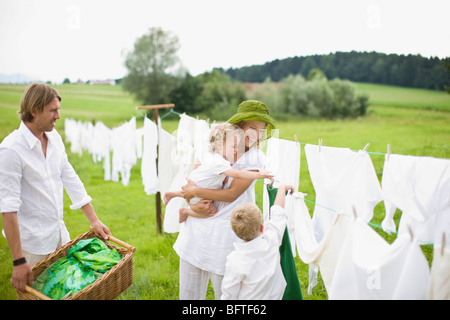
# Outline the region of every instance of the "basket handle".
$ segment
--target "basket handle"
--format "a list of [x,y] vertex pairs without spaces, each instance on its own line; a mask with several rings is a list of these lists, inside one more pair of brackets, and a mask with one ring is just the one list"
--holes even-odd
[[[135,251],[135,247],[132,246],[116,238],[111,235],[108,235],[108,240],[113,242],[123,247],[134,252]],[[90,227],[90,231],[95,233],[95,232],[93,228],[94,227]]]
[[33,295],[42,300],[53,300],[48,297],[40,292],[27,285],[25,285],[25,291]]

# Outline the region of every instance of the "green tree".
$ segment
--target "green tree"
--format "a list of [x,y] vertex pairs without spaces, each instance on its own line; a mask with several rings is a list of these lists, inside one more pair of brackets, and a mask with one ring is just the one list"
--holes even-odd
[[177,36],[165,31],[161,28],[153,27],[145,34],[136,40],[134,44],[134,50],[128,54],[125,61],[125,65],[128,70],[128,74],[122,81],[123,87],[128,91],[135,94],[136,98],[146,104],[153,104],[168,103],[170,93],[176,85],[176,80],[174,76],[170,75],[168,71],[178,63],[179,59],[177,53],[180,47],[179,40]]
[[[448,63],[444,61],[441,63],[443,63],[445,68],[450,75],[450,63]],[[450,94],[450,86],[444,85],[445,90]]]
[[203,90],[203,86],[199,78],[191,76],[188,72],[185,77],[179,81],[179,85],[171,91],[169,95],[171,102],[175,104],[175,108],[179,113],[187,112],[188,114],[197,113],[203,111],[201,106],[198,102],[198,100],[201,95]]
[[202,93],[196,101],[198,110],[202,110],[202,113],[211,119],[218,120],[225,120],[232,116],[236,111],[239,104],[246,99],[246,94],[244,86],[239,82],[231,80],[229,76],[218,69],[214,69],[210,72],[206,72],[198,76],[197,77],[203,88]]

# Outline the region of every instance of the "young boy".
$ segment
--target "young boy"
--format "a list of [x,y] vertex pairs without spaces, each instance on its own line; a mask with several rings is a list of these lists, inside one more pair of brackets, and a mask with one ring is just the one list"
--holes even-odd
[[280,263],[280,254],[279,249],[286,226],[287,218],[284,208],[286,190],[293,194],[294,190],[291,185],[280,185],[274,204],[271,208],[270,218],[264,231],[261,212],[255,204],[247,203],[240,206],[233,211],[231,218],[231,226],[236,235],[244,241],[243,243],[235,243],[235,250],[229,254],[227,258],[224,278],[222,284],[222,300],[254,300],[258,299],[273,300],[282,300],[286,285]]

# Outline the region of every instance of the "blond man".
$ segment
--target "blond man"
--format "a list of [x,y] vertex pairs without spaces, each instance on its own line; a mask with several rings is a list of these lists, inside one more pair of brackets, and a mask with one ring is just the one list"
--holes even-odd
[[279,249],[286,226],[287,217],[284,211],[285,195],[287,191],[294,192],[293,186],[287,185],[281,185],[278,189],[276,198],[270,212],[270,217],[265,228],[262,219],[262,213],[255,204],[247,203],[241,205],[233,211],[230,222],[233,230],[244,243],[235,243],[235,250],[227,256],[225,273],[222,285],[222,300],[282,300],[286,285],[280,263],[280,254]]
[[110,234],[109,229],[98,219],[93,207],[90,203],[92,199],[87,193],[83,184],[69,162],[61,136],[54,129],[56,121],[61,118],[59,113],[61,98],[58,92],[53,88],[45,84],[33,83],[27,87],[22,97],[19,111],[21,122],[20,127],[5,138],[0,145],[0,206],[4,231],[11,253],[13,261],[13,270],[11,280],[13,287],[23,291],[26,283],[33,284],[31,266],[44,258],[49,254],[70,240],[69,234],[63,220],[63,189],[66,190],[72,202],[71,209],[81,209],[98,235],[106,240]]

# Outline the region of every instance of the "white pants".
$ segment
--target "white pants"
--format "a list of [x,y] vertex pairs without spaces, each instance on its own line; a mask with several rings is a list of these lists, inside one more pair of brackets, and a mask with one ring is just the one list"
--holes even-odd
[[220,300],[221,296],[221,288],[223,277],[224,276],[209,272],[196,267],[188,262],[180,258],[179,279],[179,296],[180,300],[205,300],[209,280],[211,279],[211,281],[214,291],[216,300]]

